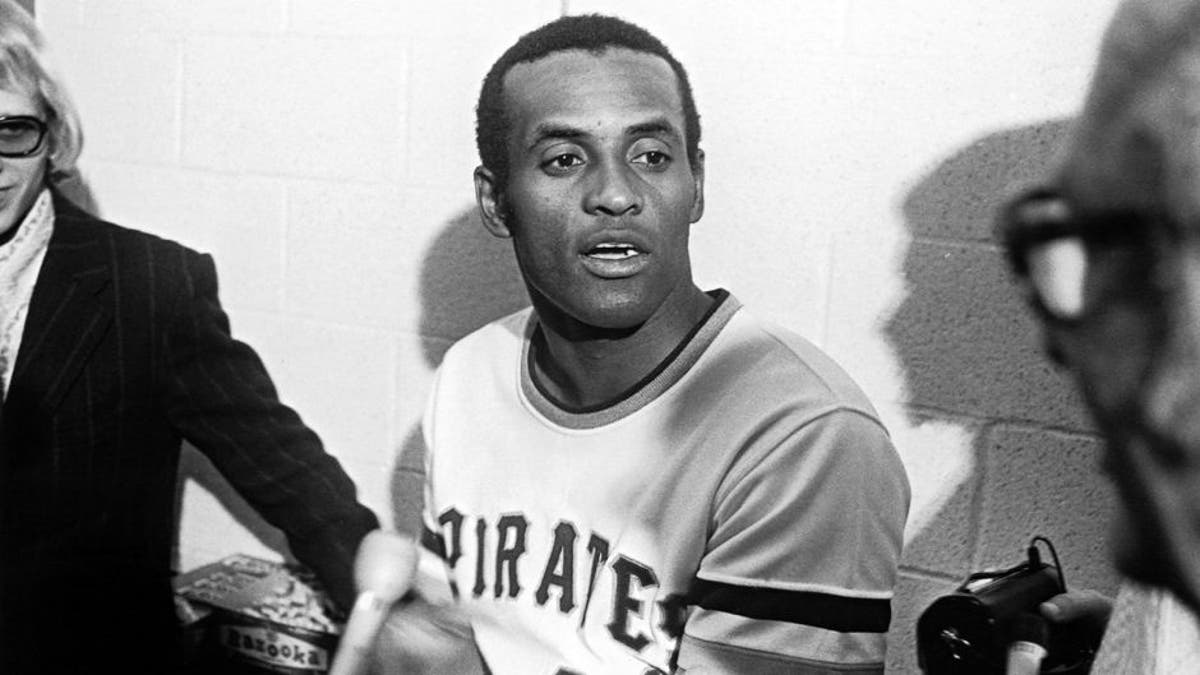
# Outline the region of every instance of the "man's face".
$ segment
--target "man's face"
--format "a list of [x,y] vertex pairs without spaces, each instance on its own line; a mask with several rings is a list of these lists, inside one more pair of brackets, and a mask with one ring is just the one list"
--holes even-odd
[[1094,106],[1083,119],[1061,176],[1062,193],[1085,225],[1117,212],[1131,238],[1091,246],[1084,292],[1092,309],[1077,325],[1049,323],[1049,340],[1078,379],[1087,401],[1109,443],[1103,465],[1119,490],[1122,512],[1113,532],[1113,547],[1120,570],[1136,579],[1171,589],[1200,612],[1200,183],[1200,150],[1194,141],[1195,123],[1183,118],[1179,93],[1193,84],[1168,77],[1142,83],[1131,95],[1111,99],[1109,106]]
[[598,55],[583,51],[557,52],[533,62],[515,65],[504,78],[505,104],[510,121],[508,182],[502,194],[487,170],[477,170],[476,185],[486,225],[495,235],[512,237],[519,266],[539,312],[599,328],[620,329],[638,327],[692,288],[688,246],[689,226],[702,215],[702,167],[688,164],[682,107],[675,74],[663,58],[616,47]]

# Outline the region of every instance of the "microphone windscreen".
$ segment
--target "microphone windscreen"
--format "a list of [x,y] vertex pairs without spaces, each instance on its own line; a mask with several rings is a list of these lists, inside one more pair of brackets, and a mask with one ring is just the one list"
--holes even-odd
[[358,597],[343,631],[329,673],[333,675],[358,675],[365,672],[377,636],[392,607],[411,587],[415,578],[419,551],[414,539],[398,533],[375,530],[366,535],[359,546],[354,564],[355,580],[358,587]]
[[396,602],[409,590],[415,577],[419,552],[418,545],[413,538],[399,533],[375,530],[366,535],[360,544],[354,567],[356,585],[360,593],[369,592],[381,601],[388,604]]

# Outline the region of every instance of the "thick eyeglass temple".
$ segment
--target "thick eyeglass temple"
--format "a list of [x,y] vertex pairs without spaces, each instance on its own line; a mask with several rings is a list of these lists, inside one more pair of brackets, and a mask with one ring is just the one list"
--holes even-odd
[[1117,247],[1123,250],[1143,249],[1152,234],[1169,230],[1162,219],[1131,208],[1117,208],[1084,212],[1073,208],[1068,200],[1051,190],[1038,189],[1015,200],[1003,211],[1000,232],[1012,270],[1027,284],[1034,304],[1047,317],[1058,321],[1073,322],[1082,320],[1091,308],[1087,287],[1090,270],[1101,250]]
[[1137,241],[1144,237],[1149,226],[1163,219],[1126,208],[1083,213],[1071,207],[1067,199],[1049,190],[1039,189],[1015,200],[1005,209],[1000,226],[1000,237],[1018,274],[1025,275],[1028,271],[1026,258],[1030,248],[1056,239],[1073,238],[1092,244],[1109,244]]
[[1068,203],[1055,191],[1049,188],[1041,187],[1028,191],[1010,202],[1002,212],[998,228],[998,234],[1004,246],[1012,268],[1021,277],[1027,276],[1029,270],[1026,255],[1030,245],[1074,234],[1076,230],[1072,223],[1071,210]]
[[38,152],[42,148],[47,132],[47,124],[37,117],[22,115],[18,116],[0,116],[0,157],[18,158],[32,155]]

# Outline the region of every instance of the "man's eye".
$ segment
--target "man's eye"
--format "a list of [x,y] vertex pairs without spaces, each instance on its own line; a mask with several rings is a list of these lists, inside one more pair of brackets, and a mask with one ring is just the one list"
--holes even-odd
[[671,156],[659,151],[648,151],[639,155],[634,158],[634,163],[642,164],[650,168],[664,168],[670,164]]
[[554,156],[544,163],[543,167],[552,171],[565,171],[582,164],[583,162],[582,158],[577,155],[569,153],[565,153]]

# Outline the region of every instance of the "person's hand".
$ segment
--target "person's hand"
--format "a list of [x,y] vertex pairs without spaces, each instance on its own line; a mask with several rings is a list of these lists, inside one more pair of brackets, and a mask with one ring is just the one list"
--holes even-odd
[[1112,599],[1098,592],[1091,590],[1078,590],[1060,594],[1052,597],[1039,605],[1039,613],[1054,626],[1063,627],[1078,636],[1088,644],[1094,645],[1098,644],[1104,632],[1112,611],[1113,603]]
[[439,675],[451,673],[458,675],[481,675],[484,671],[468,620],[456,605],[433,605],[419,598],[399,604],[394,608],[378,634],[373,656],[371,672],[375,675],[390,673],[402,673],[406,675]]
[[1094,590],[1078,590],[1057,595],[1040,604],[1039,609],[1040,614],[1052,623],[1061,624],[1082,621],[1096,622],[1102,626],[1107,624],[1113,603],[1110,598]]

